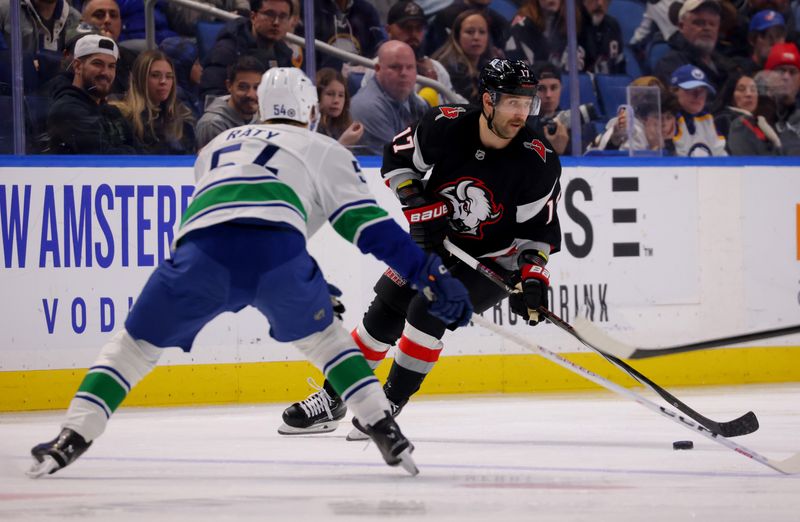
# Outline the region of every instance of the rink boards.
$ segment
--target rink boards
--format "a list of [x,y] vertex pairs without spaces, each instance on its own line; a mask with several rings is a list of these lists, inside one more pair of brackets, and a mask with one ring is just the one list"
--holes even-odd
[[[559,215],[564,236],[562,252],[551,257],[552,309],[566,320],[586,315],[614,336],[639,346],[663,346],[797,324],[800,319],[800,161],[768,159],[757,165],[737,165],[731,160],[669,160],[657,162],[596,159],[565,162]],[[64,407],[105,340],[123,324],[128,308],[155,265],[167,255],[179,217],[191,197],[193,177],[190,159],[105,158],[0,158],[0,280],[5,298],[0,305],[0,412]],[[150,405],[294,400],[307,394],[306,376],[319,376],[292,347],[270,341],[267,322],[251,309],[237,315],[222,315],[201,332],[190,355],[169,348],[157,369],[128,397],[127,405]],[[590,388],[594,385],[473,326],[447,334],[442,358],[423,388],[424,393],[517,392]],[[747,345],[636,362],[634,366],[662,385],[800,381],[800,335]],[[353,327],[372,298],[372,286],[384,268],[325,227],[309,244],[328,280],[344,290],[345,326]],[[505,303],[483,315],[618,382],[631,383],[550,324],[530,328],[517,322]],[[376,160],[367,157],[361,166],[377,200],[402,222],[398,204],[380,180]]]

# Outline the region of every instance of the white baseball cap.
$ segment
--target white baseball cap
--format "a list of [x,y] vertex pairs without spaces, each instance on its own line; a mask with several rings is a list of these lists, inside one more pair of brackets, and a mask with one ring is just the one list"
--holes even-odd
[[110,55],[116,59],[120,58],[118,48],[114,40],[108,37],[96,34],[87,34],[78,40],[75,45],[74,54],[75,59],[98,53]]

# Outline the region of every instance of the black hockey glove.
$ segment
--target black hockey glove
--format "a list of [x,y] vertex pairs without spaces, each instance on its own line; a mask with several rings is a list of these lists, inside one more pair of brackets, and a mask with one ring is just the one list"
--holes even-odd
[[549,308],[549,272],[544,266],[547,258],[539,252],[526,251],[520,254],[520,273],[521,281],[517,286],[520,292],[512,294],[509,298],[509,303],[512,311],[525,319],[529,325],[534,326],[540,322],[539,314],[536,310],[540,307]]
[[434,251],[441,246],[447,234],[448,228],[448,216],[449,210],[447,204],[441,201],[429,201],[421,197],[415,197],[409,203],[413,206],[408,206],[403,209],[405,216],[409,223],[409,233],[416,244],[425,251]]
[[343,314],[346,310],[343,302],[339,299],[343,294],[341,290],[333,284],[327,283],[328,289],[330,295],[331,303],[334,315],[340,320],[343,320]]
[[447,325],[464,326],[468,324],[473,310],[468,291],[460,281],[451,275],[438,255],[430,253],[422,269],[417,276],[417,281],[411,286],[422,293],[430,303],[428,310],[430,314],[438,318]]

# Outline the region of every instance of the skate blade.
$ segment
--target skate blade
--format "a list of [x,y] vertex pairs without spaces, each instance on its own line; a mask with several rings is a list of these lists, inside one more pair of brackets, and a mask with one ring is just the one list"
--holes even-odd
[[337,429],[339,422],[337,421],[330,421],[324,423],[318,424],[305,428],[299,428],[290,426],[284,423],[277,430],[280,435],[303,435],[325,433],[331,432]]
[[362,441],[369,440],[369,436],[358,429],[353,427],[346,437],[346,441]]
[[54,472],[60,468],[59,464],[49,455],[44,455],[42,462],[35,462],[25,474],[30,478],[35,479]]
[[416,465],[411,455],[412,448],[410,447],[403,450],[398,456],[399,460],[399,466],[401,467],[412,476],[415,476],[419,474],[419,470]]

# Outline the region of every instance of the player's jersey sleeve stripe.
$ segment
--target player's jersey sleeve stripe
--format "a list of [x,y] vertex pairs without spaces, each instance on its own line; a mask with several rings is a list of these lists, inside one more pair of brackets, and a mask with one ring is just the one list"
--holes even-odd
[[298,212],[307,221],[307,214],[298,196],[292,188],[285,184],[277,181],[270,181],[255,184],[247,183],[228,183],[220,185],[206,191],[198,197],[195,197],[183,215],[181,226],[183,227],[199,214],[211,209],[217,209],[223,206],[229,208],[238,206],[278,204],[286,205]]
[[335,222],[339,215],[347,210],[352,207],[368,205],[378,205],[374,199],[363,199],[356,201],[350,202],[340,207],[331,214],[328,221]]
[[391,219],[385,210],[375,205],[370,205],[359,207],[347,209],[339,214],[335,220],[331,220],[331,224],[336,231],[351,243],[358,244],[359,236],[364,229],[376,223]]
[[414,141],[415,145],[413,154],[412,159],[414,166],[418,171],[422,172],[426,172],[431,169],[434,165],[427,164],[423,159],[421,150],[419,146],[418,133],[415,129],[414,137]]
[[549,199],[551,198],[556,185],[554,184],[548,194],[538,200],[525,204],[517,206],[516,219],[516,223],[523,223],[535,217],[544,207]]

